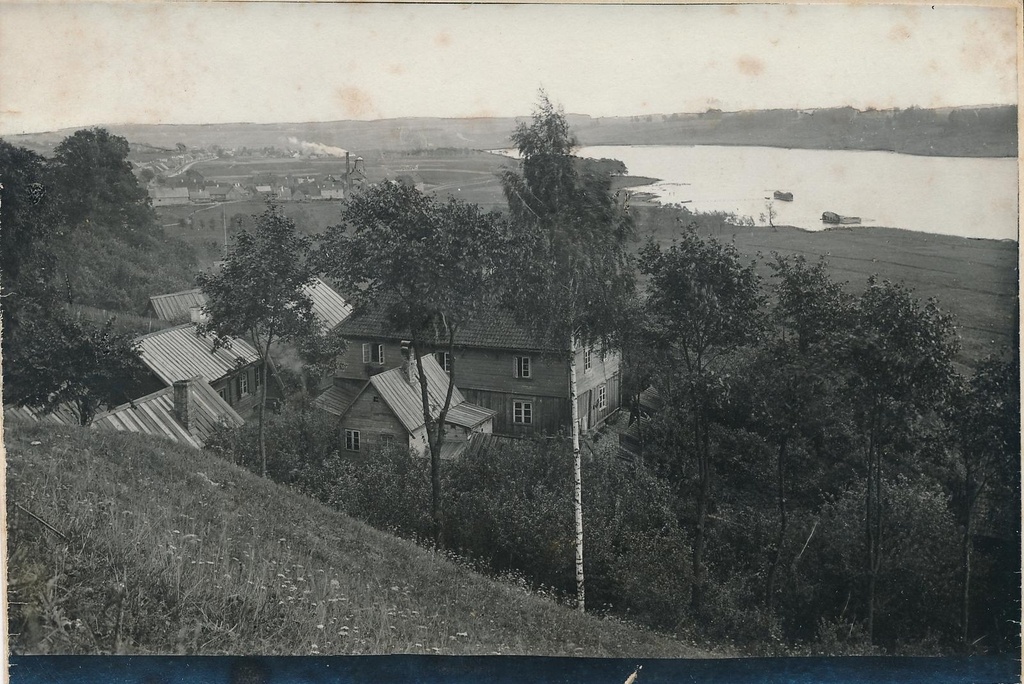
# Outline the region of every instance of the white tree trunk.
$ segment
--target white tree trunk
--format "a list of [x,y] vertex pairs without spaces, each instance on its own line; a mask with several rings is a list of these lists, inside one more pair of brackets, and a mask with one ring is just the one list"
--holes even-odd
[[575,562],[577,593],[577,607],[580,612],[585,612],[585,591],[583,551],[584,541],[582,499],[581,454],[579,414],[577,393],[576,360],[577,343],[574,336],[570,340],[569,385],[569,394],[571,409],[571,427],[574,469],[574,502],[575,524]]

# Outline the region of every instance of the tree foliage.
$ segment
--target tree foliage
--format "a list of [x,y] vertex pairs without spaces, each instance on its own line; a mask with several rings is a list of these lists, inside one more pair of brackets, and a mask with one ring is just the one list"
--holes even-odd
[[23,322],[18,331],[18,343],[5,352],[4,400],[21,406],[35,407],[50,413],[63,405],[72,408],[80,425],[89,425],[99,411],[128,401],[134,394],[146,370],[141,361],[136,344],[130,336],[114,333],[111,321],[101,329],[86,328],[62,315],[33,317]]
[[293,221],[285,216],[277,204],[269,203],[266,209],[257,219],[255,231],[241,230],[235,234],[233,244],[221,270],[216,273],[200,273],[196,279],[208,300],[204,308],[210,320],[199,327],[202,334],[213,334],[218,345],[229,345],[233,336],[250,339],[262,360],[259,408],[259,439],[262,473],[266,475],[266,451],[264,427],[267,393],[267,368],[271,361],[270,352],[274,342],[293,341],[300,342],[324,333],[313,314],[312,301],[304,290],[315,278],[311,257],[313,245],[310,238],[297,232]]
[[[455,337],[465,325],[495,306],[502,281],[495,277],[506,248],[505,222],[495,213],[485,213],[476,206],[451,199],[442,202],[403,183],[385,183],[372,187],[349,200],[343,211],[343,223],[327,231],[319,258],[321,268],[353,296],[357,309],[375,308],[381,310],[392,332],[409,336],[420,382],[421,402],[431,460],[433,538],[437,544],[442,541],[440,453],[444,441],[446,417],[457,380]],[[449,351],[449,382],[443,406],[430,406],[422,358],[429,350],[439,348]]]

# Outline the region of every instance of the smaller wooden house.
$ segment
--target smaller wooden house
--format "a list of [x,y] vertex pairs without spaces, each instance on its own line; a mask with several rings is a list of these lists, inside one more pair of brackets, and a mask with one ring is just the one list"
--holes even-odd
[[187,380],[200,375],[225,402],[243,416],[255,407],[259,398],[261,360],[256,350],[248,342],[237,338],[233,339],[230,347],[215,348],[213,339],[199,334],[194,324],[185,324],[137,337],[142,361],[150,371],[148,386],[150,392],[174,385],[176,381]]
[[[395,444],[407,445],[409,449],[421,455],[429,453],[422,404],[422,391],[415,360],[409,360],[407,351],[405,362],[400,366],[373,376],[365,384],[341,415],[340,428],[344,436],[344,449],[353,453]],[[465,401],[464,397],[458,388],[453,388],[450,407],[445,419],[446,434],[442,452],[442,458],[454,458],[468,447],[471,436],[476,433],[491,433],[494,411]],[[443,406],[449,385],[449,377],[431,354],[422,358],[432,416],[436,418]]]

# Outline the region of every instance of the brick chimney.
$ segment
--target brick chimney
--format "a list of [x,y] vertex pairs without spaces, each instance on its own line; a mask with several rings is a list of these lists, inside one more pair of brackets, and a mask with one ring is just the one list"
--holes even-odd
[[173,383],[173,412],[176,419],[186,430],[190,430],[191,426],[192,400],[192,379],[187,380],[178,380]]
[[401,372],[410,386],[415,386],[413,362],[411,358],[411,342],[404,339],[401,343],[401,351],[402,359]]

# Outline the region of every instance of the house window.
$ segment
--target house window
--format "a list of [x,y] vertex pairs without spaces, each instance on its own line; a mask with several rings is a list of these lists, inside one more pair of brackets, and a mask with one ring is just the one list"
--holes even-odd
[[258,392],[262,385],[262,376],[261,369],[257,366],[254,373],[254,391]]
[[584,349],[583,359],[583,363],[584,373],[590,372],[592,369],[592,353],[591,348],[588,347]]
[[237,381],[238,396],[244,396],[249,394],[249,381],[248,374],[249,373],[245,372],[238,376]]
[[603,384],[598,387],[597,404],[597,410],[603,410],[607,408],[607,398],[606,385]]
[[218,390],[218,393],[222,400],[223,400],[228,403],[227,388],[223,387]]
[[531,378],[531,361],[529,356],[516,356],[514,359],[514,377],[519,378]]
[[364,343],[362,346],[363,363],[373,363],[383,365],[385,357],[384,354],[384,345],[380,344]]
[[380,433],[380,442],[381,446],[385,448],[393,446],[395,442],[395,436],[390,433]]
[[351,430],[345,429],[345,436],[346,450],[357,452],[360,450],[360,432],[357,430]]
[[513,422],[516,424],[531,425],[533,422],[533,415],[532,402],[526,401],[513,401]]
[[449,352],[437,352],[436,357],[439,364],[446,373],[450,373],[450,362],[451,360]]

